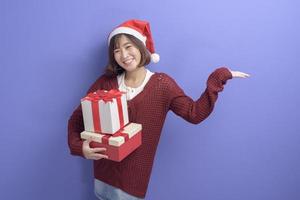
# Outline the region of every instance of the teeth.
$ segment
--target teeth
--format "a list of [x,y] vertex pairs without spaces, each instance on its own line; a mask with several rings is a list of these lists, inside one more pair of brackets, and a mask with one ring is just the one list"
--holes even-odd
[[125,61],[122,63],[129,64],[132,62],[132,59],[130,59]]

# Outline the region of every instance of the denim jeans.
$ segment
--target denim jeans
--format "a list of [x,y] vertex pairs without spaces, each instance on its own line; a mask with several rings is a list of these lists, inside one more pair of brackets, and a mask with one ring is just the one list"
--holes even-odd
[[94,180],[94,189],[96,197],[101,200],[143,200],[143,199],[133,196],[125,192],[120,189],[107,184],[99,180],[95,179]]

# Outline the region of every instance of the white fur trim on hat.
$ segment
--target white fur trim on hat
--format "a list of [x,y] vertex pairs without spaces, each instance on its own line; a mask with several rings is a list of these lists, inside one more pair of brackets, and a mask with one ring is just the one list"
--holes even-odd
[[158,63],[160,59],[160,58],[159,54],[155,53],[154,53],[152,54],[151,55],[151,61],[154,63]]
[[146,39],[148,39],[139,32],[131,28],[125,27],[119,27],[115,29],[110,33],[108,40],[108,44],[109,44],[112,37],[118,34],[122,34],[123,33],[135,36],[137,38],[141,41],[142,41],[145,46],[146,44]]

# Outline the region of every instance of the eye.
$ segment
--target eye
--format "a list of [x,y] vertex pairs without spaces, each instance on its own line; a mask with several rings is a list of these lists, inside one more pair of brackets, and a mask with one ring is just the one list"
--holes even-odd
[[128,49],[132,47],[132,45],[128,45],[124,48]]
[[114,52],[114,54],[116,54],[120,52],[120,49],[115,49]]

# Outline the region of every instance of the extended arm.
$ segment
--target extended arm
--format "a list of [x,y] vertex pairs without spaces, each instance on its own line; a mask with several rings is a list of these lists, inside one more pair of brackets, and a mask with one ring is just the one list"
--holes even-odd
[[175,113],[191,123],[197,124],[207,118],[213,110],[216,101],[218,97],[218,93],[222,91],[227,80],[231,79],[233,77],[231,71],[224,67],[223,67],[214,71],[209,77],[207,81],[207,87],[200,97],[197,101],[195,101],[186,95],[183,91],[175,82],[175,81],[171,84],[170,89],[170,109]]

